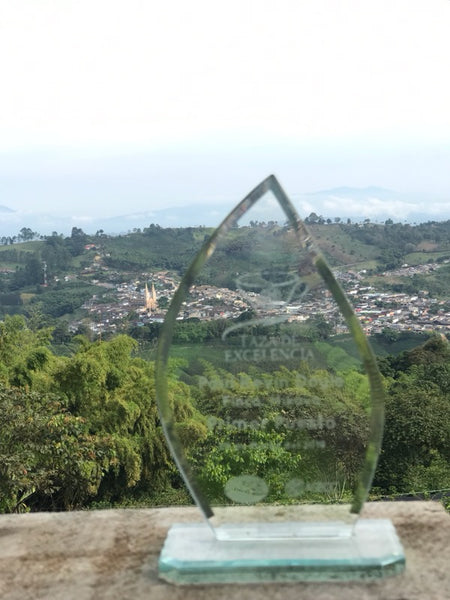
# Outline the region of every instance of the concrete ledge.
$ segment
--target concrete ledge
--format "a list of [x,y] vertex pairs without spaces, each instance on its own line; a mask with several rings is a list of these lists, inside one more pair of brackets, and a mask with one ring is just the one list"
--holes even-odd
[[194,588],[173,586],[157,579],[157,560],[168,529],[172,523],[200,521],[198,510],[192,507],[131,510],[114,510],[61,513],[40,513],[0,516],[0,597],[4,600],[179,600],[229,600],[230,596],[245,600],[298,600],[345,600],[445,600],[450,597],[450,570],[449,566],[450,518],[441,505],[431,502],[400,502],[396,503],[368,503],[362,516],[369,518],[387,518],[393,521],[405,549],[407,566],[404,574],[381,581],[366,583],[313,583],[203,586]]

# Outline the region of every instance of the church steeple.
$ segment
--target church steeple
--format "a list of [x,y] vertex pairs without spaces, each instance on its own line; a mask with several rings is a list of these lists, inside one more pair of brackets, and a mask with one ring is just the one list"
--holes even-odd
[[147,312],[154,312],[157,308],[157,298],[154,283],[152,283],[151,292],[152,293],[149,292],[147,282],[145,285],[145,307],[144,307]]

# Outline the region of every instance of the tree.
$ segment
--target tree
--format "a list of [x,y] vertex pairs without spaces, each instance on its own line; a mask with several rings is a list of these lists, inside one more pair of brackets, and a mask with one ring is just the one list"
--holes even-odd
[[80,255],[83,251],[85,246],[89,241],[88,237],[81,228],[73,227],[72,229],[70,238],[67,241],[67,245],[72,255],[76,256]]
[[[407,492],[411,490],[410,474],[418,467],[424,468],[428,467],[436,456],[440,456],[447,461],[450,460],[450,435],[448,402],[437,389],[426,389],[417,386],[418,381],[414,382],[405,375],[390,388],[386,410],[386,420],[382,454],[374,483],[387,491]],[[442,487],[447,487],[448,482],[442,481]]]
[[24,285],[39,284],[43,284],[43,265],[41,259],[36,255],[31,255],[27,257],[24,272],[26,284]]
[[25,242],[34,239],[38,234],[27,227],[23,227],[18,235],[18,239]]
[[169,303],[169,298],[165,296],[162,296],[158,298],[158,307],[161,309],[166,309]]
[[[46,348],[49,342],[51,332],[51,328],[42,328],[35,331],[29,329],[24,318],[18,315],[11,316],[7,315],[0,325],[0,381],[6,385],[25,386],[32,386],[33,379],[51,357]],[[39,365],[31,358],[40,352],[43,359]],[[30,369],[31,363],[35,366]]]
[[9,389],[0,385],[0,408],[2,416],[0,423],[0,512],[18,512],[34,509],[69,509],[81,507],[89,497],[95,495],[100,481],[102,457],[106,449],[88,433],[87,427],[83,419],[70,415],[58,398],[18,389]]
[[311,212],[309,216],[305,218],[305,223],[308,224],[316,224],[319,220],[320,217],[314,212]]
[[54,275],[68,268],[71,262],[71,254],[66,246],[63,238],[55,232],[51,236],[47,236],[43,247],[41,253],[42,260],[46,262],[49,275]]
[[69,343],[72,337],[69,330],[67,321],[59,319],[53,329],[52,335],[52,339],[55,344],[65,344]]
[[450,350],[448,342],[439,336],[431,337],[424,345],[404,353],[397,357],[389,357],[383,368],[390,378],[387,397],[385,430],[383,444],[383,449],[375,478],[375,484],[387,492],[426,491],[426,486],[418,490],[417,485],[434,485],[436,489],[448,487],[450,452],[450,427],[449,408],[450,386]]
[[52,325],[52,320],[48,316],[44,314],[43,310],[43,306],[41,302],[35,302],[28,306],[26,315],[27,317],[27,324],[28,328],[35,332],[41,329],[53,326]]
[[[89,432],[105,442],[112,453],[112,458],[104,468],[96,500],[116,501],[140,492],[152,493],[169,487],[173,477],[179,481],[170,458],[159,421],[154,392],[154,365],[132,356],[137,343],[128,336],[120,335],[107,342],[90,342],[81,339],[77,354],[63,360],[55,371],[54,389],[65,395],[68,408],[73,415],[83,418],[89,425]],[[187,386],[176,381],[170,381],[169,392],[173,403],[176,397],[176,409],[180,430],[186,438],[188,446],[196,441],[203,431],[192,403]]]

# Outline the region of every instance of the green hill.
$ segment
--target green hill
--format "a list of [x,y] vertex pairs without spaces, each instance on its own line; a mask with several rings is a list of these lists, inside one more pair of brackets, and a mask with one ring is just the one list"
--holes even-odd
[[[141,274],[167,270],[181,276],[213,229],[204,227],[165,228],[153,224],[125,235],[107,236],[100,230],[95,236],[88,236],[80,229],[74,227],[71,236],[65,237],[56,233],[43,239],[11,244],[12,238],[5,238],[0,246],[0,315],[24,311],[23,298],[30,305],[38,301],[45,307],[51,305],[50,315],[59,316],[66,306],[69,312],[76,309],[91,291],[86,284],[111,283],[141,278]],[[425,223],[415,226],[388,221],[384,224],[325,222],[309,224],[310,231],[332,267],[356,271],[369,270],[374,277],[380,272],[394,269],[405,263],[416,265],[434,262],[443,263],[450,258],[450,221]],[[229,232],[226,242],[216,252],[201,274],[202,282],[230,288],[236,272],[245,272],[250,264],[267,268],[281,245],[287,253],[295,247],[295,239],[282,224],[271,222],[238,227]],[[437,295],[442,287],[440,278],[435,274],[417,277],[413,284],[427,290],[427,280]],[[408,282],[394,277],[391,282],[386,277],[384,284],[396,286],[400,292]],[[78,298],[72,302],[68,301],[71,295]]]

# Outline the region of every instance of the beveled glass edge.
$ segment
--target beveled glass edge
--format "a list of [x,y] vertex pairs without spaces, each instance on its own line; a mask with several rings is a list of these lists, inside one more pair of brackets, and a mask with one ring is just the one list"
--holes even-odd
[[399,574],[404,570],[406,561],[404,550],[392,522],[387,519],[359,519],[354,535],[330,539],[326,537],[312,539],[303,537],[303,543],[282,538],[261,540],[257,543],[237,541],[222,541],[214,538],[205,523],[174,523],[170,529],[160,556],[158,565],[160,578],[178,584],[275,582],[292,581],[341,581],[378,579]]
[[351,513],[359,513],[369,493],[381,448],[384,424],[385,393],[381,376],[374,353],[358,319],[343,290],[335,278],[323,255],[318,251],[306,226],[300,218],[288,197],[274,175],[270,175],[251,191],[227,216],[203,245],[183,277],[175,293],[166,315],[158,342],[155,364],[155,378],[156,400],[162,425],[169,448],[184,481],[197,505],[207,520],[214,515],[213,511],[198,485],[185,456],[182,445],[174,427],[173,416],[168,397],[167,374],[168,357],[173,335],[173,328],[182,303],[195,279],[206,262],[213,254],[219,242],[238,221],[266,192],[271,191],[279,202],[289,222],[295,230],[299,244],[308,251],[314,264],[342,313],[354,339],[364,365],[369,380],[371,404],[370,417],[370,433],[363,466],[360,472],[351,507]]

